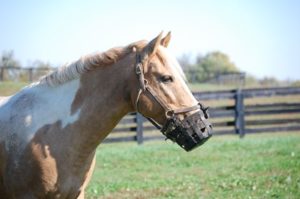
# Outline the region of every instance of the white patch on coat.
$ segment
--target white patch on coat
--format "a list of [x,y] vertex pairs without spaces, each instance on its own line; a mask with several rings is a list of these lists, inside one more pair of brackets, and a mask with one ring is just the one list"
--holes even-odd
[[32,139],[39,129],[47,125],[51,125],[61,120],[61,128],[65,128],[69,124],[76,122],[79,118],[80,114],[80,108],[75,114],[71,115],[71,107],[80,85],[80,79],[76,79],[71,81],[70,81],[56,87],[50,87],[44,84],[31,85],[25,88],[4,103],[0,105],[0,127],[4,127],[4,131],[0,132],[0,138],[5,141],[5,146],[7,150],[14,146],[15,140],[18,140],[23,147]]
[[79,119],[81,109],[78,109],[75,114],[71,115],[71,113],[69,113],[68,117],[64,118],[64,120],[62,120],[62,128],[65,128],[66,126],[75,122]]
[[24,122],[25,127],[27,127],[31,125],[32,121],[32,116],[31,115],[27,115],[25,118],[25,124]]
[[48,124],[52,124],[58,121],[62,121],[62,128],[63,128],[79,119],[80,109],[73,115],[71,113],[71,107],[75,97],[80,85],[80,80],[76,79],[68,82],[57,87],[41,86],[41,90],[38,92],[42,92],[42,96],[38,99],[45,103],[40,103],[33,112],[33,120],[34,126],[32,133],[34,133],[40,128]]

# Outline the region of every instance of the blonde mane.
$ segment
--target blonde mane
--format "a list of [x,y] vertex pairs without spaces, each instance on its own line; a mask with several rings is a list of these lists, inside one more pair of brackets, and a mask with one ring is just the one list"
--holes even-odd
[[116,47],[108,50],[108,51],[100,53],[96,53],[88,55],[82,57],[78,60],[64,65],[60,67],[55,71],[41,78],[40,83],[42,84],[46,84],[53,87],[57,86],[74,79],[79,78],[83,74],[93,70],[98,67],[102,67],[111,65],[117,62],[125,56],[132,52],[134,47],[138,50],[142,49],[147,43],[146,41],[139,41],[129,45],[125,47]]

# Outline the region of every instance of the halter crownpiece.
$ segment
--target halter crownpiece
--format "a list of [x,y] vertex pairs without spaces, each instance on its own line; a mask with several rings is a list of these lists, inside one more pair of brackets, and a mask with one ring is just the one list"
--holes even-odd
[[[136,112],[140,112],[138,106],[140,95],[144,92],[148,92],[160,105],[165,111],[166,121],[163,126],[159,124],[153,119],[149,117],[143,116],[146,118],[157,128],[169,139],[175,142],[180,146],[187,151],[189,151],[201,145],[211,137],[211,133],[212,125],[207,121],[208,117],[208,107],[204,107],[200,102],[196,105],[190,107],[186,107],[180,108],[174,110],[169,108],[164,102],[149,85],[147,80],[144,77],[142,60],[141,55],[137,53],[136,56],[136,60],[135,71],[139,81],[139,88],[135,103]],[[180,114],[192,112],[193,111],[197,111],[181,120],[178,115]]]

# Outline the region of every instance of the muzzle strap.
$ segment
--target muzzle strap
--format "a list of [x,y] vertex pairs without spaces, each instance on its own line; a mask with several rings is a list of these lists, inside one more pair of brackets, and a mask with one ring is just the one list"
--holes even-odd
[[174,114],[177,114],[190,112],[201,108],[199,106],[197,103],[197,105],[189,107],[181,108],[174,110]]

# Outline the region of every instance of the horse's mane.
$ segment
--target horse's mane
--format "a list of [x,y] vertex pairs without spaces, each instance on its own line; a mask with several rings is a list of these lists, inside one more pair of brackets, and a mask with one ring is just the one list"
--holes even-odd
[[112,48],[104,52],[91,54],[81,57],[79,60],[63,65],[53,72],[41,78],[40,83],[42,84],[46,84],[53,87],[64,83],[71,80],[78,78],[83,74],[93,70],[96,68],[101,67],[112,65],[133,51],[133,48],[136,48],[138,50],[142,49],[146,45],[147,41],[139,41],[131,44],[125,47],[118,47]]

